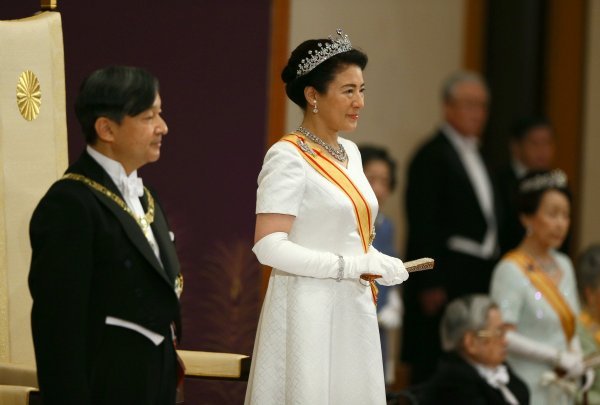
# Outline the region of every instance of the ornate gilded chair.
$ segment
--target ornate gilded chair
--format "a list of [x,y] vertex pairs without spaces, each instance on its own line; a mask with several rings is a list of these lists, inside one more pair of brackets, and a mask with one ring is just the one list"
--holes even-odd
[[60,14],[52,12],[43,12],[32,17],[9,21],[0,21],[0,404],[22,404],[35,403],[37,383],[29,317],[31,305],[27,282],[30,254],[28,234],[28,223],[35,206],[50,184],[62,174],[67,164],[64,63],[61,18]]

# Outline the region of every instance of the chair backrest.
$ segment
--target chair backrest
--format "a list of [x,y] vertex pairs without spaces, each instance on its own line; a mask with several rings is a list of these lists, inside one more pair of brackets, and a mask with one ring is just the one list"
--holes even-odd
[[31,253],[28,235],[28,225],[33,210],[45,191],[63,173],[67,165],[67,145],[64,62],[61,16],[55,12],[45,12],[28,18],[9,21],[0,21],[0,361],[35,365],[30,326],[31,300],[27,284],[27,279]]

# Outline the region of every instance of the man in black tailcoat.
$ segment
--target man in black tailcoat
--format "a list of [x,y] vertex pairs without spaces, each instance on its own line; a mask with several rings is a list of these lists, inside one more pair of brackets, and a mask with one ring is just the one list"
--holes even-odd
[[479,138],[487,120],[489,98],[487,88],[480,76],[469,72],[459,72],[449,78],[443,87],[442,96],[444,121],[436,133],[419,148],[409,165],[406,194],[406,215],[408,228],[406,258],[433,257],[436,261],[436,270],[414,275],[404,288],[405,318],[403,326],[402,359],[411,366],[413,383],[423,381],[431,375],[441,352],[439,340],[439,321],[447,301],[464,294],[488,292],[492,268],[498,259],[498,245],[499,207],[489,174],[478,148]]
[[143,186],[136,169],[159,159],[162,140],[169,130],[161,116],[161,103],[157,79],[143,69],[127,67],[110,67],[93,72],[82,84],[76,103],[76,112],[88,145],[78,160],[69,167],[64,177],[53,184],[36,208],[30,223],[32,254],[29,282],[33,303],[31,319],[39,383],[44,404],[175,404],[178,364],[174,344],[180,330],[180,306],[178,297],[181,285],[179,264],[164,214],[154,194]]

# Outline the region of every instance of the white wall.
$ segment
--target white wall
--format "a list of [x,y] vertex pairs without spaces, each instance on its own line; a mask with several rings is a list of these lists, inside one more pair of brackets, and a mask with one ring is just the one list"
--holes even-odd
[[[306,39],[326,37],[340,27],[349,35],[353,45],[368,53],[369,63],[364,73],[366,86],[366,106],[360,118],[358,131],[346,136],[358,143],[367,142],[388,147],[392,155],[398,162],[398,188],[382,210],[395,221],[398,235],[397,245],[401,250],[404,246],[404,225],[403,194],[407,164],[416,147],[432,132],[440,118],[439,86],[447,75],[461,67],[462,55],[464,0],[326,0],[291,0],[290,50]],[[302,118],[299,108],[288,101],[287,114],[287,129],[292,130],[300,123]]]
[[592,243],[600,243],[600,160],[597,155],[600,150],[600,22],[600,0],[588,1],[587,45],[585,85],[584,118],[581,188],[582,192],[581,199],[581,215],[579,239],[579,247],[583,249]]

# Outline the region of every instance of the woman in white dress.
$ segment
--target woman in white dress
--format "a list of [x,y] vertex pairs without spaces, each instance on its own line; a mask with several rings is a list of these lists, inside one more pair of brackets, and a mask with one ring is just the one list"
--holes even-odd
[[[582,359],[581,347],[576,333],[576,316],[580,312],[573,267],[569,257],[556,250],[563,242],[568,230],[570,219],[570,195],[567,189],[566,175],[561,171],[557,171],[533,173],[524,177],[519,186],[519,213],[527,234],[518,247],[505,255],[494,270],[491,285],[491,296],[498,303],[505,321],[512,329],[507,335],[509,356],[508,361],[515,371],[528,385],[531,395],[531,404],[574,404],[574,391],[581,377],[586,372]],[[561,378],[557,378],[561,370],[565,375]]]
[[377,213],[377,200],[363,172],[359,152],[355,144],[339,136],[337,132],[349,132],[356,128],[360,110],[364,105],[364,84],[362,72],[368,60],[365,54],[353,48],[347,36],[339,29],[335,38],[305,41],[295,49],[282,73],[288,97],[305,111],[302,124],[295,132],[284,137],[267,152],[258,182],[254,252],[261,263],[273,267],[258,326],[245,404],[261,405],[304,404],[382,405],[386,403],[382,360],[374,293],[369,281],[359,279],[365,274],[385,285],[399,284],[409,276],[400,260],[382,254],[371,247],[373,223]]

